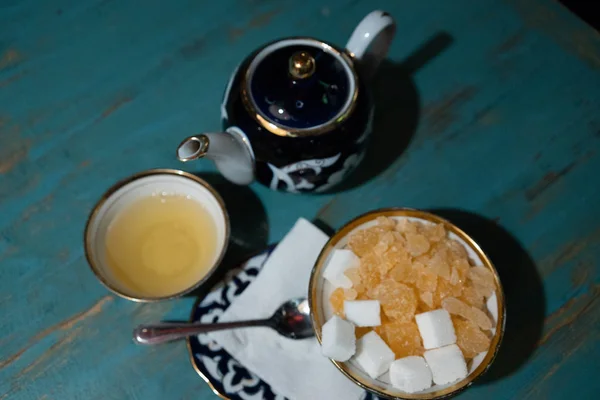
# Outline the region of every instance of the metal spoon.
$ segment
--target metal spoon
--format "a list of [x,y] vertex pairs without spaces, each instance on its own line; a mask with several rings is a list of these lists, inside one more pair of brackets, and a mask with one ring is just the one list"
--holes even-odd
[[135,343],[150,345],[163,343],[181,339],[198,334],[222,330],[252,327],[269,327],[275,330],[280,334],[291,339],[301,339],[311,337],[314,333],[310,319],[310,311],[307,299],[303,298],[296,298],[288,301],[281,305],[270,318],[266,319],[208,324],[196,323],[172,323],[168,322],[138,326],[133,332],[133,338]]

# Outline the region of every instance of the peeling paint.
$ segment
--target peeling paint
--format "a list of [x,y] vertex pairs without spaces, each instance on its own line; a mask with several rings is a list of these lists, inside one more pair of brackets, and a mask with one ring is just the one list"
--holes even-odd
[[269,24],[274,17],[282,13],[282,9],[276,9],[263,13],[259,14],[251,19],[248,24],[248,28],[258,28],[263,27]]
[[[28,349],[45,337],[56,331],[68,331],[73,328],[77,324],[102,312],[104,306],[114,300],[114,296],[108,295],[102,298],[98,301],[90,308],[71,317],[53,326],[42,331],[32,338],[27,345],[17,352],[10,356],[5,360],[0,363],[0,369],[3,368],[19,359]],[[56,350],[56,346],[60,347],[59,343],[65,344],[70,342],[79,330],[78,328],[75,332],[66,336],[53,345]],[[67,339],[69,342],[64,343]]]
[[586,236],[575,239],[563,245],[558,251],[547,257],[539,264],[541,272],[545,276],[547,276],[557,269],[574,260],[587,250],[590,244],[596,244],[600,237],[600,229],[599,229]]
[[250,29],[257,29],[263,27],[267,25],[271,22],[274,17],[282,13],[283,9],[275,9],[257,15],[252,18],[245,26],[241,27],[234,27],[229,29],[228,36],[231,42],[235,41],[247,33]]
[[199,38],[194,40],[180,48],[179,53],[186,59],[191,59],[200,55],[204,49],[207,44],[205,38]]
[[124,95],[126,96],[121,97],[118,99],[106,109],[102,112],[100,119],[103,119],[109,116],[116,111],[133,100],[133,97],[129,95]]
[[524,41],[526,31],[524,29],[520,29],[515,33],[509,36],[497,46],[494,50],[494,55],[498,56],[503,55],[512,51]]
[[544,175],[541,180],[536,183],[529,189],[525,191],[525,198],[530,202],[534,200],[558,181],[569,173],[573,169],[576,164],[573,161],[563,168],[557,171],[551,171]]
[[[32,373],[40,365],[54,355],[54,353],[58,351],[73,341],[81,331],[81,328],[77,328],[67,334],[60,339],[55,343],[50,346],[43,354],[28,365],[13,377],[13,379],[19,379],[28,374]],[[34,379],[44,372],[45,368],[43,368],[35,374],[33,374],[34,376],[28,378],[30,379]]]
[[22,142],[17,148],[14,148],[8,151],[4,150],[3,153],[9,153],[0,156],[0,174],[5,174],[9,172],[17,165],[21,162],[25,160],[29,152],[31,144],[32,143],[28,140]]
[[336,201],[337,200],[337,196],[335,196],[318,210],[315,216],[315,219],[326,220],[326,216],[329,209]]
[[22,70],[7,78],[3,80],[0,80],[0,88],[6,87],[22,78],[28,74],[28,70]]
[[16,65],[20,62],[23,58],[20,52],[13,48],[8,48],[0,57],[0,70],[7,69]]
[[466,86],[450,93],[439,100],[430,103],[424,106],[423,111],[424,116],[423,120],[427,125],[429,133],[438,134],[443,132],[453,123],[459,118],[458,109],[461,105],[473,98],[476,92],[475,88],[471,86]]
[[0,370],[6,366],[17,360],[30,348],[32,344],[30,344],[7,358],[1,361],[0,362]]
[[89,160],[85,160],[81,162],[78,166],[78,168],[83,169],[88,167],[91,163],[91,161]]
[[574,287],[578,287],[582,286],[587,283],[593,270],[593,262],[587,261],[580,261],[574,269],[571,274],[571,281]]
[[57,327],[57,329],[64,330],[70,330],[73,326],[86,319],[94,316],[100,313],[103,309],[105,305],[113,301],[115,297],[108,295],[102,298],[97,302],[93,306],[87,310],[76,315],[60,323]]
[[24,210],[21,215],[20,221],[23,222],[30,221],[31,217],[37,214],[41,211],[49,211],[51,208],[54,199],[54,195],[51,193],[42,199]]
[[600,34],[586,24],[573,24],[567,23],[563,14],[560,14],[553,8],[561,6],[552,2],[521,0],[507,0],[517,11],[521,16],[525,24],[541,32],[552,39],[559,46],[570,53],[575,55],[594,69],[600,69]]
[[58,253],[56,257],[59,262],[63,263],[67,261],[69,257],[70,253],[68,248],[62,248]]
[[[543,346],[556,332],[560,331],[563,327],[571,325],[576,320],[586,313],[588,310],[592,309],[599,297],[600,293],[600,285],[597,285],[592,288],[590,298],[581,309],[578,310],[558,323],[546,332],[542,338],[538,342],[538,347]],[[549,321],[559,319],[563,314],[567,314],[578,303],[578,299],[571,299],[555,312],[546,319],[545,326],[550,325]]]

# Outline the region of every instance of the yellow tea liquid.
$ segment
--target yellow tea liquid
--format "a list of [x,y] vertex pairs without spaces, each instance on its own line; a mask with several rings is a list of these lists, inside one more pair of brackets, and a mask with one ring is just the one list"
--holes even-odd
[[108,226],[106,240],[106,250],[107,263],[115,278],[137,295],[155,297],[173,295],[188,288],[203,277],[212,266],[217,249],[216,226],[210,214],[201,204],[185,196],[160,194],[140,199],[123,209]]

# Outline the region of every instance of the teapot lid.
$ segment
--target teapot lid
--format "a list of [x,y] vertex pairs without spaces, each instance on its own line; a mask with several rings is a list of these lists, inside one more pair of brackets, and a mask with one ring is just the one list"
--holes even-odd
[[349,56],[327,44],[314,39],[296,38],[282,40],[266,46],[255,55],[244,74],[244,82],[242,86],[242,98],[247,111],[267,130],[278,135],[295,137],[317,135],[330,131],[346,119],[354,107],[358,93],[357,78]]

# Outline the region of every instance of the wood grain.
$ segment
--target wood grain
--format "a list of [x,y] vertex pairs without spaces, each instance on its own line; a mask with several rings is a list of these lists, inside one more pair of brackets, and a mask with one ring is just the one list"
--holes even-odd
[[[135,304],[109,295],[88,269],[82,252],[82,231],[88,212],[102,192],[116,180],[149,167],[175,167],[213,177],[214,169],[210,164],[181,165],[174,158],[175,145],[187,134],[219,128],[219,103],[230,72],[246,54],[264,42],[288,35],[310,35],[343,45],[358,20],[374,7],[388,10],[398,21],[398,37],[373,86],[378,105],[373,146],[364,167],[342,192],[305,197],[272,192],[254,184],[246,191],[254,197],[257,220],[239,228],[240,233],[260,227],[271,243],[281,238],[299,216],[318,219],[335,229],[358,214],[387,205],[439,210],[478,238],[501,272],[509,301],[507,335],[501,355],[488,375],[460,398],[591,398],[600,388],[592,372],[599,357],[600,205],[600,113],[600,35],[558,4],[549,0],[359,1],[343,0],[294,2],[287,0],[151,1],[60,0],[52,2],[26,0],[1,2],[0,9],[0,305],[0,399],[211,399],[215,397],[190,366],[184,343],[143,349],[131,342],[131,330],[137,323],[188,317],[193,297],[159,304]],[[234,237],[246,253],[260,244]]]

